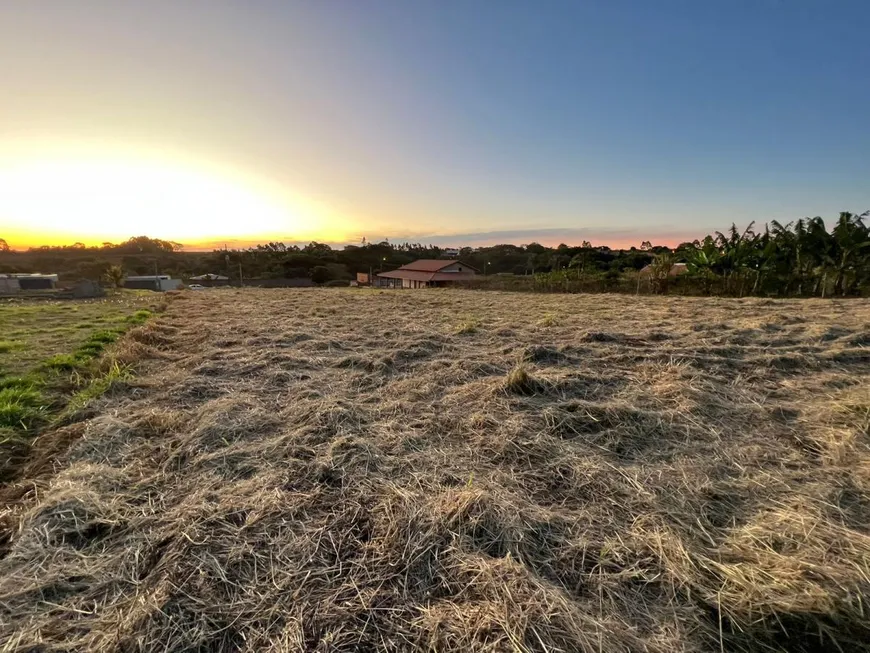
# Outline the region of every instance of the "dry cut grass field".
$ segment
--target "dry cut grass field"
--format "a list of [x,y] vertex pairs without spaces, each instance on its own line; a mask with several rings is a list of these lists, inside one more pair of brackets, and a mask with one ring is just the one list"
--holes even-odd
[[653,651],[870,651],[870,304],[866,301],[794,301],[480,293],[456,291],[247,290],[180,294],[162,317],[128,333],[125,348],[142,359],[139,376],[96,403],[79,420],[40,436],[59,452],[49,473],[44,462],[4,491],[7,541],[0,555],[0,651]]

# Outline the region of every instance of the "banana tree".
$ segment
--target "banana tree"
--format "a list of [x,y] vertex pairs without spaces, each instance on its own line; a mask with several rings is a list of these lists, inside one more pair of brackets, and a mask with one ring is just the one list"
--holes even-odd
[[842,211],[832,234],[835,246],[834,267],[835,277],[834,292],[843,295],[857,291],[857,285],[862,269],[866,263],[867,256],[866,252],[870,246],[870,233],[863,219],[868,216],[870,212],[858,215]]
[[694,248],[686,248],[685,253],[687,271],[691,276],[700,280],[705,294],[711,294],[712,286],[719,277],[721,251],[712,237],[707,235],[702,243],[695,243]]

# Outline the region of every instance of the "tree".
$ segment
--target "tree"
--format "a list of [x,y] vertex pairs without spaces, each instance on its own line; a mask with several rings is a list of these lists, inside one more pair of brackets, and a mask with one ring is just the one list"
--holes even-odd
[[0,238],[0,252],[7,252],[11,251],[11,249],[6,240],[2,238]]
[[713,284],[718,277],[719,263],[721,253],[713,238],[708,235],[703,242],[696,245],[691,249],[685,249],[686,266],[688,273],[701,281],[702,287],[705,294],[711,294]]
[[674,253],[670,252],[663,252],[655,256],[650,269],[650,278],[654,291],[660,293],[666,293],[671,272],[676,262],[676,257]]
[[870,235],[863,221],[870,211],[858,216],[848,212],[842,212],[832,234],[836,249],[836,255],[833,261],[835,274],[834,293],[845,295],[849,291],[854,292],[863,267],[866,263],[866,253],[870,243]]
[[126,275],[122,267],[118,265],[112,265],[105,271],[104,280],[109,283],[115,288],[119,288],[123,287]]
[[310,277],[313,282],[319,284],[325,283],[331,279],[331,273],[328,267],[321,265],[313,267],[310,271]]

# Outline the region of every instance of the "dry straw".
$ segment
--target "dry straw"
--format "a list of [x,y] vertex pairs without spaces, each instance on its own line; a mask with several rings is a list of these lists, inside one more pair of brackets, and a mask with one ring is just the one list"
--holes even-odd
[[[453,291],[218,290],[180,295],[161,319],[131,333],[119,353],[127,363],[140,358],[140,376],[97,404],[83,419],[41,436],[39,456],[4,493],[5,542],[0,561],[0,651],[654,651],[870,651],[870,456],[868,452],[870,305],[865,301],[795,301],[518,295]],[[473,329],[456,328],[456,315],[479,315]]]

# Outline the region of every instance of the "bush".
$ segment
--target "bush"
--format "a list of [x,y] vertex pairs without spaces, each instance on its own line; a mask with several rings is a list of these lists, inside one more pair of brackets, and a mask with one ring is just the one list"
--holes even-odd
[[334,279],[327,281],[324,285],[327,287],[348,287],[349,283],[347,280]]
[[325,266],[320,265],[312,268],[310,272],[310,277],[313,282],[319,284],[323,284],[331,279],[331,271]]

